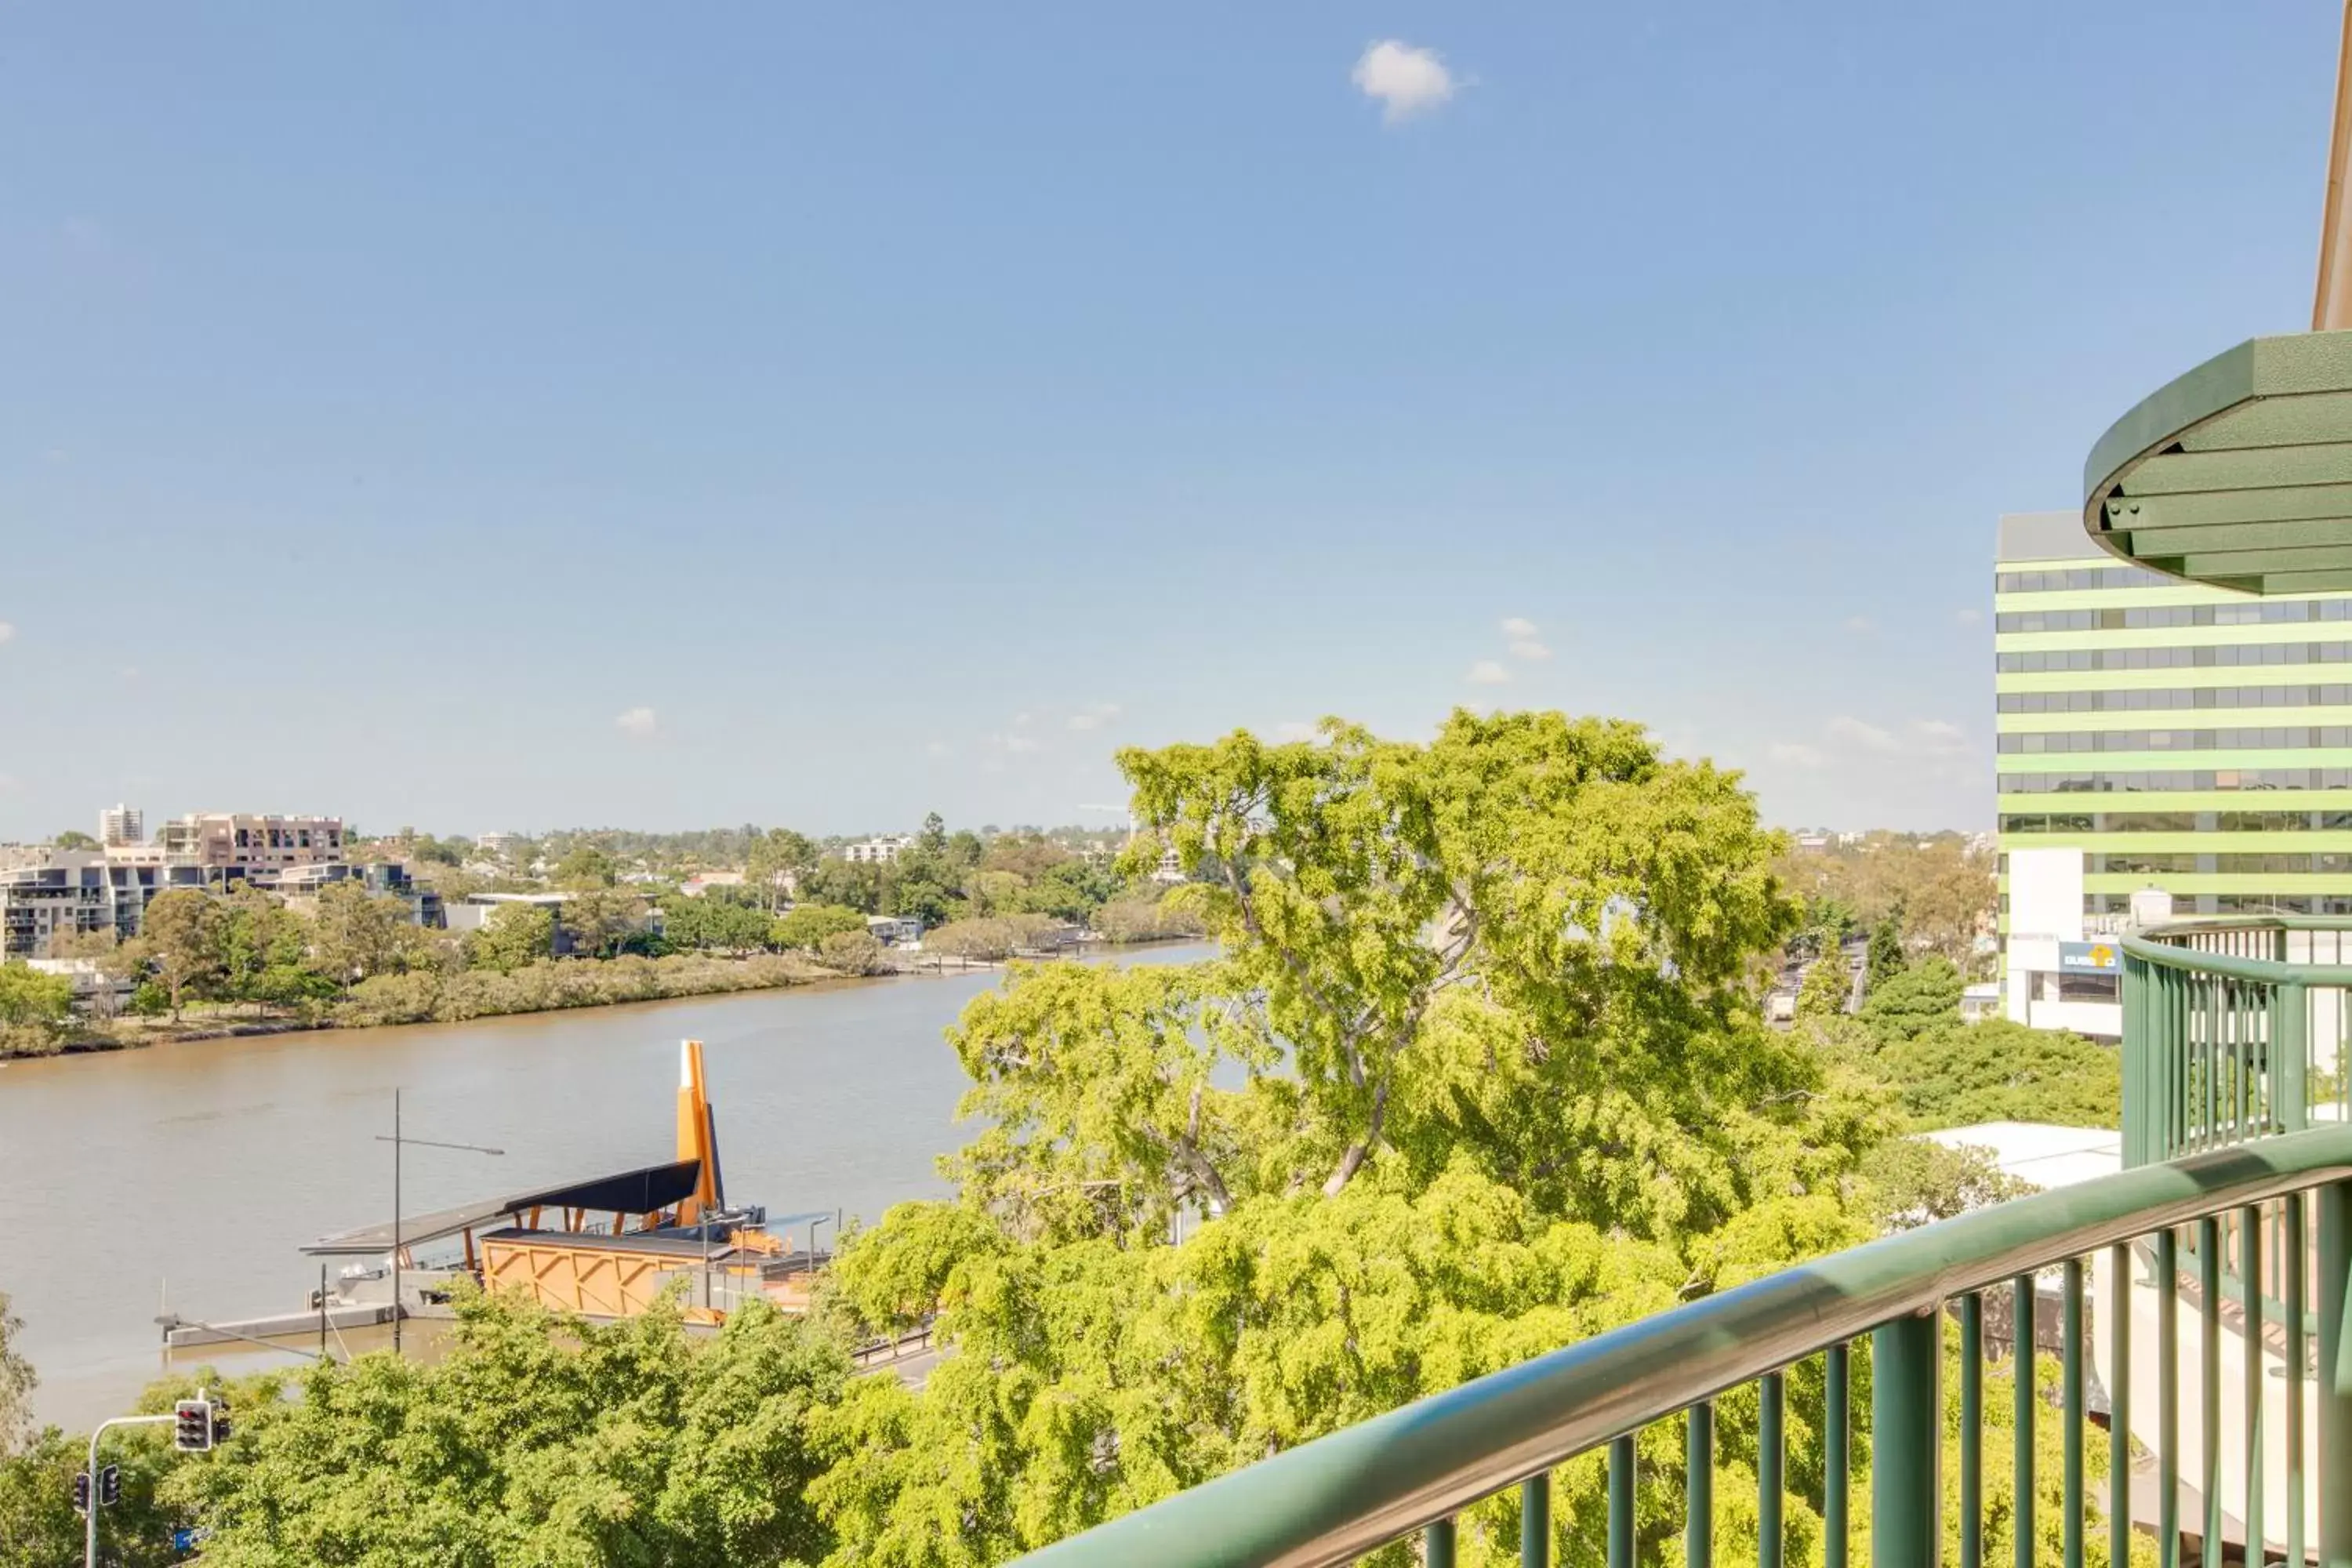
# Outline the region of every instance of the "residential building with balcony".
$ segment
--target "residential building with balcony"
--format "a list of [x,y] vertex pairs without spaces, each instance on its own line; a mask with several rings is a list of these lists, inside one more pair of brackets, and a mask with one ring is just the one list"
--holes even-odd
[[159,858],[187,861],[211,871],[243,875],[280,870],[293,867],[342,861],[346,847],[343,823],[340,817],[215,813],[188,814],[163,824],[147,849]]
[[844,845],[839,852],[844,859],[852,863],[866,863],[884,864],[894,862],[902,855],[915,847],[917,840],[911,834],[877,837]]
[[121,847],[140,844],[144,841],[143,812],[139,808],[119,804],[101,810],[100,816],[99,840],[103,847]]
[[39,959],[50,956],[53,940],[62,934],[111,933],[119,942],[139,934],[147,905],[163,891],[206,885],[202,870],[191,865],[123,864],[103,850],[77,851],[45,849],[0,860],[0,959]]

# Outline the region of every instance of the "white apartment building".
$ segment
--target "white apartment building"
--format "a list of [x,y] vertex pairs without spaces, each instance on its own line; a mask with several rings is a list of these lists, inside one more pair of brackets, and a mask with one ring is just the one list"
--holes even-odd
[[219,888],[244,879],[275,887],[286,880],[293,891],[316,890],[309,884],[341,875],[345,842],[341,818],[216,813],[189,814],[165,824],[152,843],[132,837],[143,824],[140,811],[120,805],[100,815],[103,843],[98,850],[61,850],[45,846],[0,850],[0,958],[47,958],[57,935],[110,931],[121,941],[139,934],[147,906],[160,892],[181,888]]
[[144,841],[143,812],[122,803],[100,811],[99,836],[100,845],[109,847],[121,847],[139,844]]
[[918,841],[912,834],[877,837],[845,845],[840,852],[844,859],[852,863],[868,863],[886,864],[894,862],[903,854],[915,847]]

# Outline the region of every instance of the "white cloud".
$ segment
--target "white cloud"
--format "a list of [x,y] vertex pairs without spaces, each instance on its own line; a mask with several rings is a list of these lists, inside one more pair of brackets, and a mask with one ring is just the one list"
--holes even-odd
[[1039,748],[1039,742],[1034,737],[1014,733],[1002,738],[1002,746],[1006,752],[1013,753],[1028,753],[1036,752]]
[[1394,39],[1384,39],[1369,46],[1354,66],[1350,80],[1367,96],[1382,103],[1384,121],[1392,124],[1447,102],[1456,90],[1455,78],[1434,50],[1410,46]]
[[1831,720],[1825,728],[1832,738],[1864,750],[1884,753],[1898,752],[1904,749],[1902,742],[1888,731],[1850,715],[1840,715]]
[[1015,715],[1013,721],[1013,725],[1017,728],[1024,728],[1032,724],[1034,715],[1025,710]]
[[1470,683],[1479,685],[1499,685],[1508,683],[1512,678],[1508,668],[1496,660],[1479,660],[1471,667],[1465,679]]
[[657,731],[657,715],[652,707],[640,706],[629,709],[615,717],[614,721],[615,728],[625,734],[637,738],[650,737]]
[[1520,659],[1530,661],[1539,661],[1549,659],[1551,656],[1551,651],[1547,645],[1532,637],[1522,637],[1512,640],[1508,645],[1510,653]]
[[1954,617],[1956,624],[1964,627],[1975,626],[1982,622],[1982,611],[1974,607],[1966,607],[1957,611]]
[[1942,720],[1922,720],[1912,722],[1911,731],[1916,749],[1930,754],[1948,755],[1966,750],[1967,742],[1965,732],[1957,725]]
[[1870,616],[1864,615],[1855,615],[1848,617],[1843,623],[1845,629],[1853,633],[1866,635],[1875,631],[1876,624]]
[[16,635],[16,628],[12,624],[0,620],[0,644],[5,644],[12,640]]
[[925,749],[927,755],[936,758],[945,758],[952,755],[953,748],[945,741],[934,740],[928,742]]
[[1537,637],[1539,629],[1535,623],[1524,617],[1506,617],[1499,625],[1506,637],[1514,639],[1526,639]]
[[1769,754],[1774,762],[1803,768],[1820,768],[1827,759],[1819,748],[1802,742],[1775,742],[1769,746]]
[[1067,727],[1074,731],[1087,731],[1105,727],[1115,721],[1123,710],[1120,704],[1113,702],[1098,702],[1087,706],[1073,713],[1067,721]]

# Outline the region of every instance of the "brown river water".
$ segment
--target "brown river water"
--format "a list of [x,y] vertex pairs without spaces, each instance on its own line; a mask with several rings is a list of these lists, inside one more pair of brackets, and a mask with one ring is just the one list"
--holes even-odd
[[[20,1345],[40,1373],[36,1415],[77,1428],[117,1412],[167,1367],[154,1321],[161,1300],[186,1317],[214,1321],[301,1310],[319,1273],[297,1248],[320,1235],[391,1217],[391,1093],[401,1089],[406,1136],[503,1147],[503,1158],[418,1147],[405,1154],[402,1208],[412,1213],[671,1159],[677,1040],[702,1038],[729,1196],[781,1214],[838,1208],[873,1221],[892,1203],[947,1194],[933,1163],[971,1135],[952,1116],[967,1081],[941,1034],[968,999],[1000,981],[983,971],[401,1028],[303,1033],[0,1065],[0,1284],[25,1325]],[[214,1347],[179,1354],[235,1373],[286,1358]],[[1207,950],[1191,946],[1138,950],[1119,962],[1192,962]]]

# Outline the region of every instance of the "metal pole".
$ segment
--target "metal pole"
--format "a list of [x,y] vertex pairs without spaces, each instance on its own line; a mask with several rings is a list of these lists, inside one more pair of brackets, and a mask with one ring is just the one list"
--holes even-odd
[[2352,1489],[2345,1480],[2352,1463],[2352,1322],[2347,1320],[2352,1306],[2352,1291],[2347,1291],[2347,1269],[2352,1269],[2352,1184],[2337,1183],[2317,1188],[2313,1194],[2318,1215],[2318,1296],[2317,1461],[2312,1469],[2320,1479],[2318,1496],[2317,1560],[2322,1568],[2352,1568]]
[[391,1267],[393,1346],[397,1355],[401,1352],[403,1342],[401,1300],[401,1163],[402,1160],[401,1089],[394,1089],[394,1131],[393,1138],[394,1159],[394,1193]]
[[319,1338],[320,1358],[322,1362],[327,1359],[328,1345],[327,1264],[322,1260],[320,1265],[319,1302],[320,1306],[319,1323]]
[[1918,1568],[1937,1561],[1937,1535],[1936,1459],[1938,1444],[1937,1319],[1926,1314],[1893,1321],[1873,1331],[1873,1414],[1874,1453],[1872,1473],[1872,1561],[1874,1568]]
[[89,1494],[86,1520],[84,1568],[97,1568],[98,1518],[100,1510],[98,1455],[101,1437],[105,1432],[115,1426],[154,1424],[176,1420],[174,1414],[116,1417],[100,1423],[90,1434],[85,1472]]

